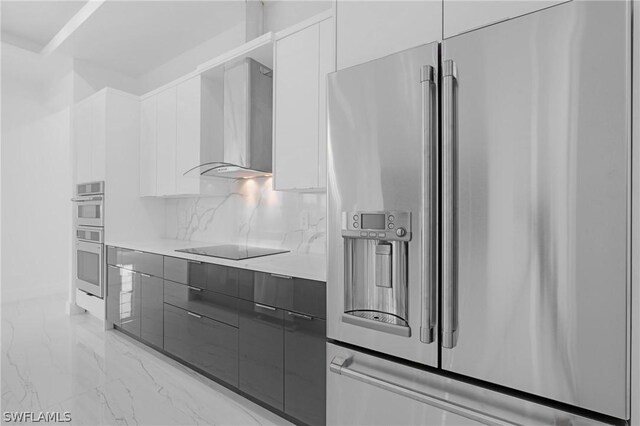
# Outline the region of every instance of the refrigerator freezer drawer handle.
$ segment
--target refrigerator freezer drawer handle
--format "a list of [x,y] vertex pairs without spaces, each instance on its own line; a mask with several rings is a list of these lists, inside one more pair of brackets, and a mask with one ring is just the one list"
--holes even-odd
[[455,62],[447,59],[443,64],[442,90],[443,94],[442,103],[442,115],[443,119],[442,130],[443,151],[442,190],[442,269],[442,346],[449,349],[456,346],[458,329],[457,306],[456,257],[456,208],[455,204],[456,172],[455,158],[457,138],[457,117],[456,92],[457,70]]
[[422,216],[421,257],[421,317],[420,340],[424,343],[432,343],[434,339],[434,331],[436,320],[435,298],[436,300],[434,271],[436,263],[432,257],[437,253],[433,250],[436,234],[437,225],[434,221],[438,215],[434,209],[437,198],[436,193],[437,178],[436,161],[438,157],[434,123],[435,119],[435,93],[434,68],[426,64],[421,70],[422,106],[422,195],[421,204]]
[[518,423],[513,423],[503,419],[459,405],[453,402],[444,400],[391,382],[368,374],[353,370],[347,367],[352,363],[352,357],[335,356],[331,362],[329,368],[332,373],[338,374],[404,397],[450,412],[487,425],[504,426],[514,426]]

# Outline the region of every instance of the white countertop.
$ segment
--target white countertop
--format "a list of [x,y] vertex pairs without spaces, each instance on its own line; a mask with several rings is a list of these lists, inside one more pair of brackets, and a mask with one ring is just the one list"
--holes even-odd
[[307,254],[295,252],[291,252],[241,260],[232,260],[174,251],[174,250],[215,245],[213,243],[163,239],[161,240],[139,241],[106,241],[106,245],[187,259],[245,269],[261,272],[279,274],[320,281],[326,281],[326,256],[319,254]]

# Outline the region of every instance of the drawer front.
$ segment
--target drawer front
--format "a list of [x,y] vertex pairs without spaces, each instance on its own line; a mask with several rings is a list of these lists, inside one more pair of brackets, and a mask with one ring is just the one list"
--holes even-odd
[[239,346],[239,386],[240,390],[282,411],[284,407],[284,385],[283,380],[284,358],[284,346],[283,311],[266,306],[257,305],[253,302],[240,301]]
[[184,259],[169,257],[165,257],[164,272],[164,278],[168,280],[209,290],[237,297],[238,293],[239,279],[253,279],[253,273],[251,272],[225,266]]
[[326,319],[326,282],[294,278],[293,293],[293,305],[292,310],[297,312],[302,313],[316,317]]
[[229,296],[212,292],[195,287],[164,280],[164,302],[172,305],[210,318],[236,327],[238,326],[238,314],[237,299]]
[[294,281],[293,277],[281,276],[280,275],[256,272],[252,283],[248,282],[240,282],[240,297],[247,300],[284,309],[293,309],[293,291]]
[[325,282],[310,280],[275,274],[255,272],[253,282],[246,280],[239,280],[239,297],[252,301],[321,318],[326,318],[326,286]]
[[163,274],[163,256],[155,254],[137,251],[134,251],[133,258],[133,267],[135,271],[162,278]]
[[212,264],[208,265],[207,283],[206,288],[209,290],[225,294],[236,297],[238,296],[238,291],[240,275],[241,270],[224,266]]
[[201,288],[206,288],[208,264],[196,261],[170,257],[164,257],[164,278],[175,282],[190,285]]
[[184,310],[170,305],[164,304],[164,349],[175,356],[236,387],[238,386],[238,329],[222,323],[203,317],[199,317]]
[[163,256],[155,254],[140,251],[108,246],[107,251],[107,263],[112,265],[158,277],[163,277]]
[[133,270],[133,256],[135,253],[133,250],[125,249],[117,247],[109,246],[107,248],[107,263],[115,266],[122,267],[126,269]]

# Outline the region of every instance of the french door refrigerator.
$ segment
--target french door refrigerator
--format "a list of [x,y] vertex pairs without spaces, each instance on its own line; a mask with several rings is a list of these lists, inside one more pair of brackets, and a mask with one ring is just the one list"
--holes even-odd
[[[426,402],[402,418],[428,424],[458,424],[457,415],[480,422],[499,423],[504,419],[578,424],[585,419],[628,419],[630,415],[630,289],[629,285],[630,173],[630,2],[573,1],[431,44],[427,44],[328,75],[328,422],[383,424],[394,410],[390,401]],[[521,401],[521,411],[505,411],[510,397]],[[548,417],[535,418],[547,405],[556,410]],[[524,408],[527,400],[539,408]],[[429,415],[429,404],[439,408]]]

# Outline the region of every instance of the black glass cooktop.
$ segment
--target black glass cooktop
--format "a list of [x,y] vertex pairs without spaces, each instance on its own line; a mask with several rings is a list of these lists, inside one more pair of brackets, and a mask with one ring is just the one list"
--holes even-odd
[[287,250],[277,249],[240,245],[216,245],[216,246],[182,249],[176,250],[177,252],[181,252],[214,257],[236,260],[240,260],[290,252]]

